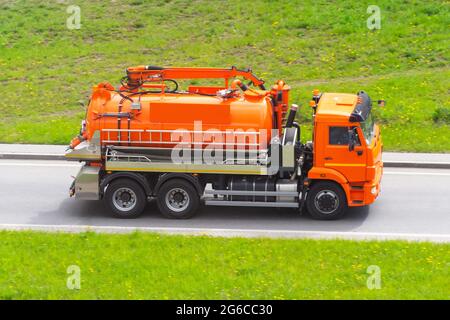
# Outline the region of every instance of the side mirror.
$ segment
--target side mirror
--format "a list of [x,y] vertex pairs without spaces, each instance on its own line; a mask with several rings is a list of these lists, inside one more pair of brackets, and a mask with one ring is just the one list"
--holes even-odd
[[356,143],[356,138],[354,128],[352,128],[348,130],[348,147],[349,151],[353,151],[355,147]]

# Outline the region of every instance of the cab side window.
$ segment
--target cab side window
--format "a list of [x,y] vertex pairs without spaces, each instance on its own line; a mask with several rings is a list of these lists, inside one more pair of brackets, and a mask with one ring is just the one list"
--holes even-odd
[[[340,126],[331,126],[333,127],[329,127],[329,144],[332,145],[349,145],[348,127]],[[357,140],[357,145],[360,145],[359,138],[360,137],[356,136]]]

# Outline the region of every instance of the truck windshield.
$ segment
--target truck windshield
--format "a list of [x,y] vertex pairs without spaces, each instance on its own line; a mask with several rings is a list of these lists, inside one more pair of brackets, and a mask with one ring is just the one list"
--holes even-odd
[[373,119],[372,114],[369,114],[369,115],[365,121],[363,122],[361,122],[361,128],[363,132],[365,140],[369,146],[371,142],[373,137],[374,131],[374,123]]

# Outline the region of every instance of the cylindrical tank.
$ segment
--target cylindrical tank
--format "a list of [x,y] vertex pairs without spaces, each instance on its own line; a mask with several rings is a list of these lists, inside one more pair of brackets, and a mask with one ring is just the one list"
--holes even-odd
[[[248,191],[252,192],[256,191],[273,192],[275,191],[280,192],[297,192],[298,186],[298,180],[282,179],[276,179],[275,177],[259,176],[233,176],[228,180],[226,188],[231,191]],[[244,195],[228,195],[226,199],[229,201],[245,201],[268,202],[297,202],[299,197],[291,196],[266,196]]]
[[[188,93],[154,93],[130,95],[120,94],[111,90],[110,84],[100,84],[94,88],[90,103],[87,110],[85,139],[89,140],[97,130],[100,130],[103,144],[118,145],[172,147],[173,137],[170,132],[174,130],[201,131],[209,130],[217,132],[230,130],[239,132],[261,132],[261,136],[254,143],[269,145],[273,123],[273,107],[270,99],[266,95],[255,96],[242,93],[234,97],[226,99],[217,96]],[[251,143],[251,137],[258,137],[250,134],[246,136]],[[228,142],[225,135],[222,142]],[[220,143],[216,135],[214,140]],[[212,141],[210,136],[206,141]]]
[[[276,179],[272,177],[262,176],[232,176],[228,181],[227,189],[231,191],[269,191],[271,192],[276,191]],[[271,202],[275,202],[277,197],[271,196],[255,196],[229,195],[226,200],[233,201],[248,201]]]

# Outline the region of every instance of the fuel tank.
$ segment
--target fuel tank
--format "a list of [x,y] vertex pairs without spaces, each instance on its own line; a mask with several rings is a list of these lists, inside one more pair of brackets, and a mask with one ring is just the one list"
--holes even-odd
[[87,110],[85,126],[82,130],[84,138],[89,141],[98,130],[102,144],[117,145],[173,147],[173,138],[170,132],[174,130],[199,131],[224,131],[228,130],[250,132],[264,130],[265,134],[259,136],[257,143],[264,143],[268,145],[271,138],[271,130],[274,125],[274,113],[271,99],[267,95],[242,92],[230,98],[225,98],[211,94],[205,95],[189,92],[166,93],[162,92],[135,95],[127,93],[119,93],[111,89],[111,85],[104,83],[93,88],[93,93]]

